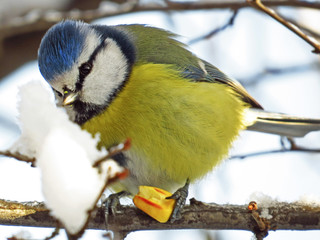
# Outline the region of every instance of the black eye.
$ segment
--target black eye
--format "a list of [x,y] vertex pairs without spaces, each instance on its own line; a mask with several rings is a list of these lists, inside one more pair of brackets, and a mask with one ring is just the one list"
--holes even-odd
[[84,63],[79,67],[80,76],[84,78],[85,77],[90,73],[92,68],[92,64],[88,62]]

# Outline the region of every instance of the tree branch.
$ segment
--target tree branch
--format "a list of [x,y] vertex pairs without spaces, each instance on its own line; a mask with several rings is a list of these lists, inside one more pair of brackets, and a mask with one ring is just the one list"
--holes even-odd
[[[282,137],[281,139],[280,137],[281,149],[271,150],[256,152],[245,154],[240,155],[236,155],[229,157],[229,160],[236,159],[242,159],[264,155],[280,153],[294,152],[313,153],[318,154],[320,153],[320,149],[318,148],[307,148],[299,146],[295,143],[294,139],[290,138]],[[284,139],[287,139],[289,144],[289,146],[286,146]]]
[[[211,1],[175,2],[166,1],[166,4],[161,4],[157,5],[153,3],[144,4],[140,4],[136,1],[132,0],[119,4],[112,2],[106,2],[109,4],[96,9],[85,10],[57,11],[33,11],[26,15],[9,19],[0,23],[0,65],[2,66],[0,70],[0,78],[5,76],[26,62],[36,59],[37,51],[41,39],[46,30],[56,23],[66,18],[77,19],[81,19],[85,21],[91,21],[98,18],[107,17],[135,12],[152,11],[185,11],[198,10],[221,9],[231,9],[235,10],[250,6],[243,0]],[[320,3],[316,2],[284,0],[271,0],[266,2],[266,6],[279,6],[302,7],[316,9],[320,9]],[[96,4],[96,0],[91,2]],[[83,9],[82,5],[78,7]]]
[[250,76],[248,76],[242,79],[241,77],[236,78],[242,85],[246,87],[253,86],[266,78],[270,76],[275,76],[279,75],[292,74],[302,73],[304,72],[318,70],[320,69],[320,65],[318,61],[307,63],[303,64],[299,64],[285,67],[278,67],[270,66],[272,67],[267,67],[259,72],[254,74]]
[[[266,204],[257,202],[258,208],[248,209],[248,205],[234,205],[226,204],[222,205],[214,204],[207,204],[191,199],[189,205],[185,206],[181,219],[171,223],[160,223],[151,218],[133,206],[121,206],[119,209],[120,213],[115,216],[108,216],[108,230],[111,230],[122,236],[133,231],[146,230],[196,229],[237,230],[244,230],[251,231],[260,236],[261,235],[265,236],[269,230],[311,230],[320,229],[320,207],[315,205],[311,205],[300,203],[268,202],[267,206]],[[32,202],[22,203],[0,200],[0,225],[6,225],[44,227],[56,227],[58,223],[55,219],[51,217],[48,210],[44,207],[43,203]],[[105,230],[104,213],[104,209],[98,207],[93,213],[88,225],[88,229],[98,229]]]
[[[76,19],[87,21],[91,21],[100,18],[136,12],[153,11],[184,11],[199,10],[222,9],[228,8],[235,10],[242,8],[249,7],[247,3],[241,0],[237,1],[233,0],[221,1],[213,1],[175,2],[166,1],[167,5],[161,4],[156,4],[152,3],[148,4],[138,4],[138,2],[133,0],[134,1],[126,1],[122,4],[108,3],[110,4],[101,8],[86,10],[80,10],[76,9],[64,12],[62,11],[33,11],[32,13],[19,17],[8,20],[0,24],[0,28],[1,38],[15,35],[32,31],[36,31],[48,29],[53,24],[67,18]],[[302,7],[316,9],[320,9],[320,3],[304,1],[280,0],[271,0],[266,2],[266,6],[281,6]]]
[[235,10],[227,23],[222,26],[215,29],[208,33],[203,36],[198,37],[193,39],[188,42],[188,44],[193,44],[205,39],[208,39],[212,37],[216,34],[224,30],[229,27],[230,27],[234,24],[236,17],[238,13],[238,10]]
[[301,38],[309,44],[314,47],[313,53],[319,54],[320,52],[320,43],[315,39],[311,37],[306,34],[296,25],[288,21],[282,17],[275,11],[262,4],[261,0],[247,0],[248,3],[255,8],[263,12],[264,12],[277,21],[283,25]]
[[243,159],[247,158],[260,156],[265,155],[281,153],[296,152],[311,153],[318,154],[320,153],[320,149],[311,149],[303,148],[299,148],[297,149],[279,149],[263,151],[250,153],[239,155],[234,155],[229,157],[229,160],[236,159]]
[[124,141],[124,142],[109,148],[108,151],[107,155],[99,159],[94,162],[93,167],[99,167],[100,164],[111,158],[119,153],[120,153],[127,150],[131,147],[131,139],[129,138]]

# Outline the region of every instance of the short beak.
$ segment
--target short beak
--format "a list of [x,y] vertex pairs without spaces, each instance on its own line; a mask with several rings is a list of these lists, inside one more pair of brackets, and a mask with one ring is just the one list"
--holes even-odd
[[76,99],[77,99],[78,95],[78,93],[68,93],[70,94],[66,94],[64,97],[62,105],[65,106],[67,106],[73,104]]

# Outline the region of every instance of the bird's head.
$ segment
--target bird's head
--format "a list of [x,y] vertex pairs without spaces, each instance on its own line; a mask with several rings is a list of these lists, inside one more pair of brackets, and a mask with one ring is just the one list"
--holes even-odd
[[90,25],[82,22],[67,20],[54,25],[45,35],[42,39],[38,53],[38,61],[40,72],[54,90],[58,105],[65,106],[72,121],[82,124],[105,109],[112,101],[123,87],[129,75],[135,60],[135,50],[134,45],[129,38],[124,32],[113,27],[98,25]]

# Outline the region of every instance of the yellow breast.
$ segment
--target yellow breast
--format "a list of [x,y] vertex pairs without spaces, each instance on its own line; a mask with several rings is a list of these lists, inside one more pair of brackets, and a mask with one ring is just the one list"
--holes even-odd
[[172,69],[169,65],[157,64],[142,64],[134,67],[129,79],[123,89],[103,113],[84,123],[83,128],[94,134],[98,132],[101,134],[101,146],[108,147],[131,137],[132,142],[131,155],[143,160],[137,168],[141,167],[149,170],[147,180],[158,176],[161,171],[162,176],[176,182],[184,183],[187,177],[193,180],[204,175],[209,171],[226,156],[230,147],[240,130],[244,128],[242,121],[245,104],[229,87],[223,84],[202,82],[191,82],[181,77],[178,72]]

